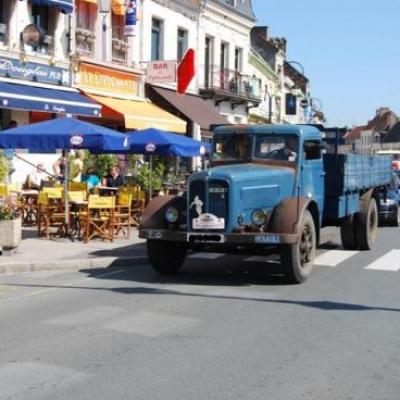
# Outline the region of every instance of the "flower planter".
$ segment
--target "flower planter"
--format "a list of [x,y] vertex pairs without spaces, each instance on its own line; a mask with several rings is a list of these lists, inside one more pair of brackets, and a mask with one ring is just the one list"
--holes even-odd
[[22,221],[21,217],[15,219],[9,220],[0,220],[0,247],[7,249],[13,248],[17,247],[20,243],[22,239]]

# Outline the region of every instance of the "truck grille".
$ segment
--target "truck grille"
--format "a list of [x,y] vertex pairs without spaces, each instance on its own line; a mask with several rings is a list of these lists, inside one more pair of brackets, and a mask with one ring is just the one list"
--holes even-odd
[[[189,188],[189,206],[190,208],[188,214],[189,221],[188,226],[193,229],[192,220],[198,217],[198,212],[201,208],[203,214],[207,213],[212,214],[219,218],[224,218],[225,222],[225,228],[227,227],[228,221],[228,215],[229,187],[227,181],[213,179],[212,180],[206,181],[200,180],[192,181]],[[222,229],[218,231],[223,231],[226,229]]]

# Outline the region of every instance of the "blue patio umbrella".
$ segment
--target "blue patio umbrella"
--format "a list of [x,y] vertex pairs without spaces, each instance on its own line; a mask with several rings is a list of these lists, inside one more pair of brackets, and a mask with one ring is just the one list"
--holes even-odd
[[7,149],[27,149],[33,152],[52,152],[58,149],[87,149],[93,152],[101,153],[126,151],[127,147],[127,139],[126,135],[104,127],[72,118],[65,117],[50,120],[43,122],[22,126],[0,132],[0,148]]
[[[87,149],[92,152],[101,153],[105,153],[120,152],[126,150],[128,142],[127,136],[123,134],[104,127],[72,118],[64,117],[10,129],[0,132],[0,148],[5,149],[27,149],[32,152],[53,152],[57,149]],[[66,167],[64,183],[65,189],[66,225],[68,224],[68,203],[67,199],[68,181],[68,162]]]
[[[150,169],[152,169],[152,155],[189,157],[196,157],[203,156],[211,151],[211,145],[180,135],[154,128],[144,129],[144,130],[129,132],[128,146],[129,152],[137,154],[143,154],[150,155]],[[149,193],[151,198],[152,189],[150,180],[150,186]]]
[[169,156],[192,157],[203,156],[211,150],[209,144],[180,135],[158,129],[150,128],[145,130],[130,132],[128,143],[129,152],[140,154],[152,154],[164,156]]

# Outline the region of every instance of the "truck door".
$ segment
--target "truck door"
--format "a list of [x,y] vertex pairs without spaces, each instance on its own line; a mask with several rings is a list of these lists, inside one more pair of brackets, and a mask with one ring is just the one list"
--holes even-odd
[[324,202],[324,186],[325,174],[323,166],[321,143],[319,140],[305,140],[303,146],[303,157],[301,177],[302,196],[304,197],[313,198],[317,203],[321,219],[322,217]]

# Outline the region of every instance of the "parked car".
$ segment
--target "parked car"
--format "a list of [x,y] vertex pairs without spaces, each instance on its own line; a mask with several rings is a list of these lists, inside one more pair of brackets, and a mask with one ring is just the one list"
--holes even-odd
[[379,221],[382,225],[386,223],[396,227],[400,226],[400,180],[397,173],[393,172],[389,188],[387,192],[378,192],[379,204],[378,211],[379,209]]

